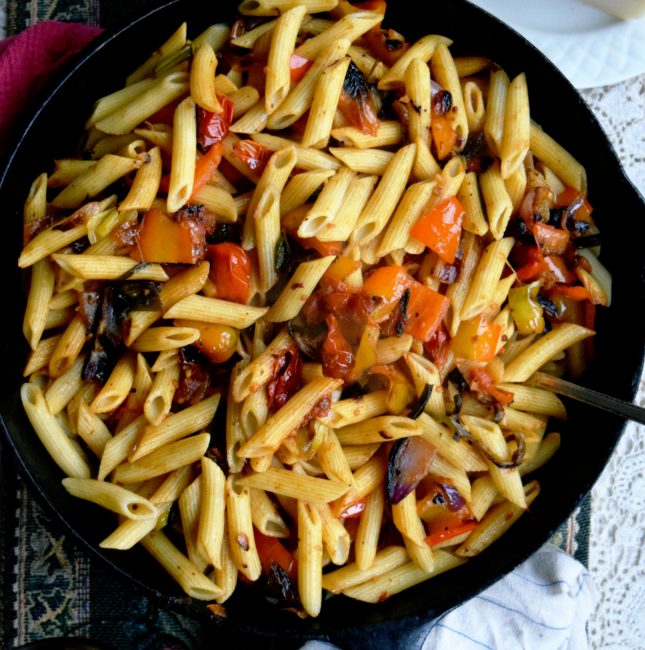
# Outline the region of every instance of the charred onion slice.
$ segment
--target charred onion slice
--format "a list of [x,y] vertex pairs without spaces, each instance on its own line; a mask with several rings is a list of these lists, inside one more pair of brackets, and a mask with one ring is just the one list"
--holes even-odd
[[431,396],[433,391],[434,385],[430,384],[426,384],[422,392],[414,409],[410,413],[408,417],[412,419],[416,419],[423,413],[426,406]]
[[434,459],[436,451],[435,447],[420,437],[415,436],[395,441],[391,448],[388,460],[388,466],[386,482],[387,497],[390,504],[398,503],[416,488],[418,484],[427,474]]

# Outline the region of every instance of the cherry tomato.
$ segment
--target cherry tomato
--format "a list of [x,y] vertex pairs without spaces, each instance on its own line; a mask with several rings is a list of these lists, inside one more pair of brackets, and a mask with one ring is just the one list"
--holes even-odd
[[208,258],[211,264],[209,277],[216,286],[218,298],[244,304],[250,297],[251,260],[248,255],[239,245],[227,242],[208,246]]

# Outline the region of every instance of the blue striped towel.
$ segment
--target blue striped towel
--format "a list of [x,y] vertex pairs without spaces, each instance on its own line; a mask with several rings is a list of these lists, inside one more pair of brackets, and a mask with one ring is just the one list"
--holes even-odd
[[[582,564],[553,545],[547,544],[519,567],[484,592],[427,625],[422,650],[585,650],[589,648],[586,625],[598,599],[598,592],[590,574]],[[321,650],[334,648],[329,644],[312,641],[304,645],[300,650]]]

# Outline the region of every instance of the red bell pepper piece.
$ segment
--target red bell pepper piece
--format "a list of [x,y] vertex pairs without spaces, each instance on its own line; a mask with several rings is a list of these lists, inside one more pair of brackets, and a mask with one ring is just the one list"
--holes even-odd
[[435,519],[430,526],[429,533],[426,538],[426,543],[431,547],[435,546],[445,541],[474,530],[478,525],[476,521],[464,521],[459,517],[451,513],[448,512]]
[[432,140],[435,146],[436,154],[439,160],[445,159],[451,152],[457,143],[457,134],[449,118],[444,114],[433,114],[431,124]]
[[575,301],[580,301],[589,300],[590,296],[587,290],[584,286],[572,286],[557,284],[549,292],[554,294],[569,298]]
[[256,546],[264,574],[268,574],[271,569],[272,562],[276,562],[289,576],[292,581],[297,581],[297,561],[293,554],[287,550],[278,538],[267,536],[254,528],[254,534]]
[[290,64],[290,80],[292,84],[298,83],[304,76],[313,64],[313,61],[294,53],[291,55]]
[[575,211],[573,215],[576,220],[591,222],[590,216],[593,210],[591,205],[585,197],[584,199],[582,193],[568,186],[564,191],[559,194],[556,200],[555,207],[560,208],[568,206],[582,198],[582,203]]
[[465,212],[459,200],[453,196],[443,201],[420,218],[411,230],[411,234],[435,252],[443,260],[449,264],[453,264],[459,247],[463,219]]
[[533,234],[541,250],[544,255],[564,255],[570,242],[570,236],[569,232],[549,225],[542,222],[534,222],[532,229]]

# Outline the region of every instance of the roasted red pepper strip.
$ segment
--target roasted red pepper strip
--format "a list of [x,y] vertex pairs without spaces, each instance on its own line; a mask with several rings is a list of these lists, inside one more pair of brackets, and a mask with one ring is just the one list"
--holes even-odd
[[432,522],[429,533],[426,538],[426,542],[431,548],[445,541],[474,530],[477,526],[477,521],[470,521],[464,522],[458,517],[450,513],[446,513]]
[[248,301],[250,295],[251,261],[247,253],[239,245],[228,242],[208,246],[207,253],[210,263],[210,270],[209,275],[216,288],[218,298],[244,304]]
[[221,161],[223,145],[220,141],[210,147],[207,152],[198,159],[195,166],[195,172],[192,196],[199,192],[213,176]]

